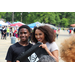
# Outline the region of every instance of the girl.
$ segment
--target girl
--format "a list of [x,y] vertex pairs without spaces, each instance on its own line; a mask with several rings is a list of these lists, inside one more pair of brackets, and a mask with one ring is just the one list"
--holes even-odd
[[55,42],[55,38],[56,36],[53,29],[52,29],[48,26],[44,25],[46,26],[43,26],[35,27],[32,34],[32,41],[36,43],[39,41],[43,43],[43,44],[38,47],[40,47],[44,48],[50,56],[51,56],[58,62],[59,61],[58,58],[58,47],[56,43]]

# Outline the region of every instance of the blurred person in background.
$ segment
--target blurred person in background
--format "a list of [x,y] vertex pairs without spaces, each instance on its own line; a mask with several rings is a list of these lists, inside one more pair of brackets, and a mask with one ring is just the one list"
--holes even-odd
[[13,32],[12,31],[12,27],[10,27],[10,37],[11,37]]
[[71,28],[69,31],[69,34],[71,34]]
[[6,39],[6,35],[7,33],[5,25],[3,28],[3,39],[7,40]]
[[1,32],[1,39],[3,39],[3,28],[5,27],[2,27]]
[[6,28],[7,36],[8,38],[10,31],[9,27]]

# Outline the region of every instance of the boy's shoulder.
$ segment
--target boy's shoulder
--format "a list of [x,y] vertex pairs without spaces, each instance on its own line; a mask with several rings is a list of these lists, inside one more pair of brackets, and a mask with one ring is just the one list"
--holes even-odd
[[20,44],[17,42],[16,43],[11,45],[11,47],[14,47]]
[[30,44],[28,45],[32,47],[34,45],[32,43],[28,43]]

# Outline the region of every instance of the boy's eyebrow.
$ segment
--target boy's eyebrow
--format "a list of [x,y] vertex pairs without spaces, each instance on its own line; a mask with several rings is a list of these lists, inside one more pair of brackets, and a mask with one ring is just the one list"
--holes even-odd
[[26,30],[25,32],[27,32]]
[[21,32],[20,30],[20,33],[27,33],[27,31]]
[[19,32],[22,33],[28,33],[26,32]]

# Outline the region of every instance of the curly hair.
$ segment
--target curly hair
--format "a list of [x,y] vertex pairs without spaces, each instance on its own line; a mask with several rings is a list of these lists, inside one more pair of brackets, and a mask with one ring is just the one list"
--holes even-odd
[[36,43],[38,42],[36,38],[35,37],[35,33],[36,29],[38,29],[42,31],[45,35],[45,40],[50,43],[51,43],[56,40],[55,39],[56,36],[53,29],[46,25],[43,26],[35,27],[32,33],[32,41]]
[[75,36],[71,36],[70,38],[64,40],[61,44],[60,51],[60,55],[61,59],[67,62],[75,62]]

